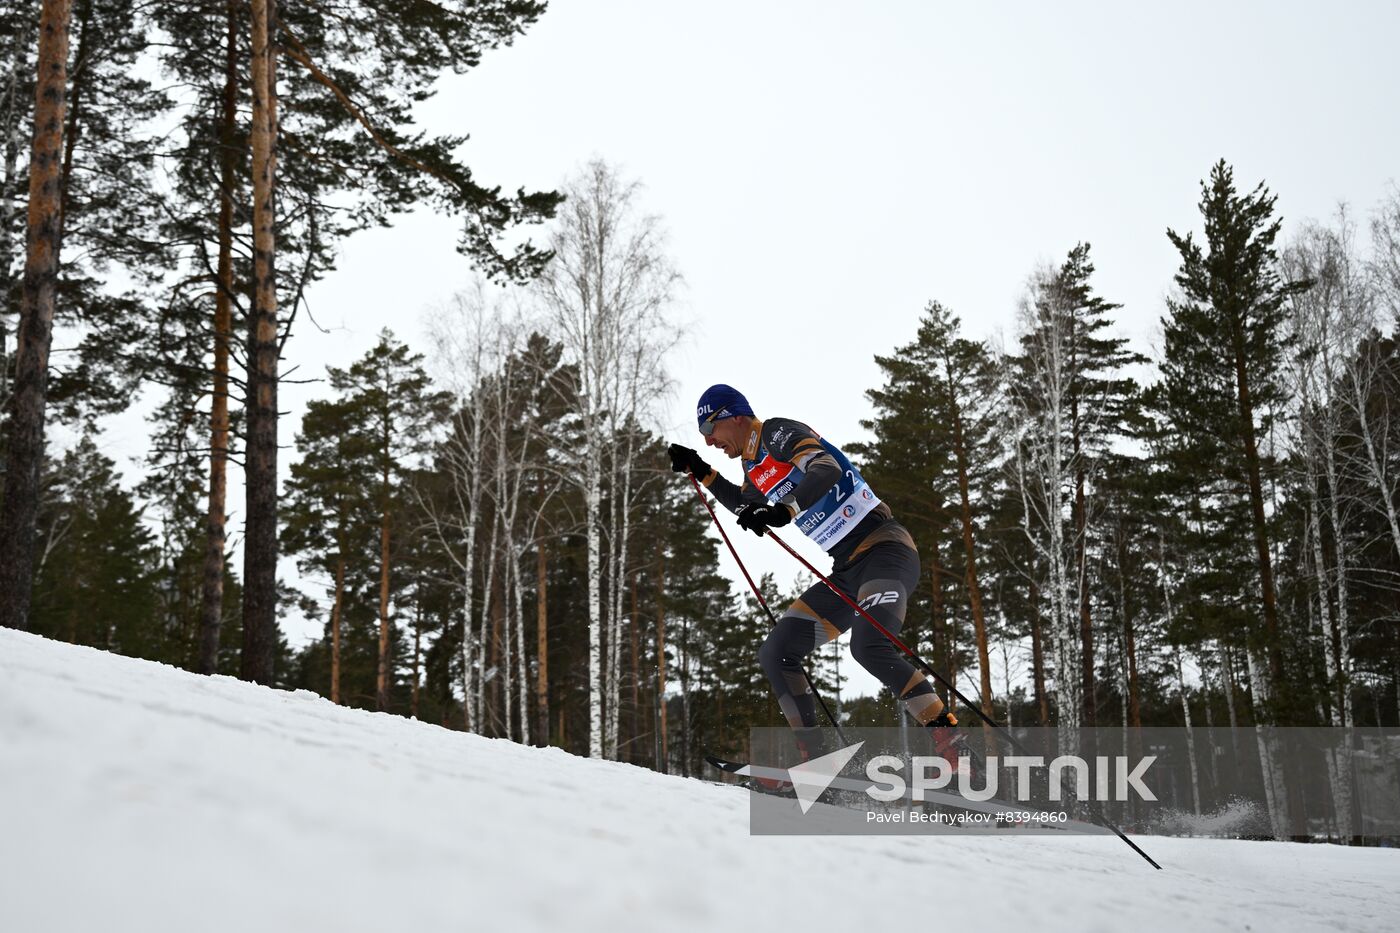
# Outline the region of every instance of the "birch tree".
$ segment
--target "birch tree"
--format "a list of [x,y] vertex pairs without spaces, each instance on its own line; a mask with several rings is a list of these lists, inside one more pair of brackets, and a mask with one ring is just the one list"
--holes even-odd
[[[1288,279],[1310,282],[1312,286],[1289,297],[1295,352],[1295,384],[1299,399],[1300,452],[1305,463],[1305,478],[1314,562],[1319,582],[1323,640],[1331,697],[1330,707],[1334,726],[1352,726],[1351,663],[1350,535],[1346,515],[1351,505],[1342,438],[1351,412],[1356,414],[1372,478],[1378,485],[1387,479],[1375,453],[1368,414],[1371,374],[1361,371],[1367,364],[1359,355],[1370,324],[1369,296],[1353,251],[1351,225],[1343,209],[1336,230],[1306,225],[1283,255],[1282,266]],[[1328,595],[1331,587],[1322,553],[1324,537],[1320,522],[1323,513],[1329,522],[1336,593],[1336,624],[1333,628]]]
[[[1300,452],[1305,465],[1308,529],[1319,598],[1322,648],[1327,676],[1326,706],[1332,726],[1349,728],[1354,724],[1350,569],[1353,564],[1349,515],[1354,500],[1344,449],[1358,446],[1343,436],[1353,424],[1358,430],[1362,472],[1368,473],[1394,537],[1397,533],[1394,504],[1371,410],[1378,374],[1371,336],[1373,325],[1372,292],[1353,245],[1355,231],[1344,207],[1338,211],[1335,228],[1307,224],[1282,256],[1283,269],[1290,279],[1309,282],[1312,286],[1289,297],[1294,331],[1299,408]],[[1338,754],[1328,758],[1334,803],[1344,838],[1350,839],[1352,767],[1349,742],[1343,742]],[[1320,514],[1323,504],[1330,524],[1337,613],[1334,628]]]
[[[1062,264],[1034,274],[1023,297],[1018,322],[1020,351],[1011,362],[1008,384],[1013,407],[1010,447],[1012,489],[1021,490],[1025,531],[1036,552],[1031,565],[1041,564],[1047,573],[1058,718],[1066,742],[1077,725],[1095,724],[1095,642],[1092,615],[1091,542],[1108,536],[1096,527],[1101,511],[1095,500],[1097,478],[1115,441],[1125,435],[1138,403],[1138,388],[1125,369],[1146,360],[1127,348],[1127,339],[1109,335],[1115,305],[1094,293],[1089,245],[1081,243],[1071,250]],[[1059,705],[1071,701],[1079,706],[1075,711]]]
[[1376,209],[1370,223],[1372,251],[1368,265],[1368,269],[1385,305],[1390,312],[1391,319],[1400,318],[1400,184],[1392,184],[1388,192]]
[[1072,504],[1067,495],[1081,469],[1083,453],[1075,451],[1072,432],[1073,335],[1056,269],[1044,268],[1032,276],[1019,308],[1020,353],[1013,359],[1006,379],[1010,411],[1011,483],[1020,494],[1022,530],[1047,574],[1045,592],[1049,607],[1057,732],[1062,755],[1077,751],[1083,714],[1080,634],[1076,609],[1078,602],[1074,571],[1080,531],[1071,514]]
[[[566,184],[566,200],[549,243],[555,257],[538,280],[537,294],[553,335],[562,342],[576,376],[572,394],[577,401],[580,431],[569,479],[583,496],[587,553],[589,652],[589,755],[596,758],[616,751],[615,713],[619,683],[616,674],[621,629],[619,575],[627,557],[627,499],[630,489],[634,443],[625,428],[645,415],[648,405],[667,387],[660,364],[677,333],[666,317],[680,279],[667,254],[659,219],[640,212],[638,183],[624,180],[615,168],[595,160]],[[604,482],[610,465],[616,506],[610,540],[613,592],[604,617]],[[611,662],[605,668],[605,633]]]
[[517,332],[524,324],[518,319],[504,329],[503,347],[519,348],[505,355],[496,371],[482,387],[490,448],[496,452],[492,472],[496,513],[502,531],[506,636],[502,676],[503,718],[507,734],[528,745],[531,736],[529,662],[526,648],[524,610],[527,594],[522,567],[530,548],[542,548],[546,513],[560,484],[558,471],[548,462],[555,439],[550,435],[560,414],[559,360],[562,348],[537,332],[524,337]]
[[481,731],[479,642],[474,621],[478,606],[476,580],[478,557],[477,539],[487,470],[485,420],[474,411],[475,391],[497,367],[501,358],[503,325],[500,306],[493,301],[484,281],[478,279],[471,289],[460,293],[431,321],[435,369],[440,383],[453,395],[453,411],[448,432],[437,452],[437,469],[446,475],[447,494],[441,499],[421,499],[430,529],[447,559],[453,564],[461,595],[463,631],[461,651],[464,727],[469,731]]

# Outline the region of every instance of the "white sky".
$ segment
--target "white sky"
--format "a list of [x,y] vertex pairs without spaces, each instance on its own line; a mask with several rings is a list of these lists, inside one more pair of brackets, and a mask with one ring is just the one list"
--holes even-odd
[[[948,303],[977,337],[1009,331],[1022,282],[1038,263],[1059,260],[1080,239],[1093,243],[1099,292],[1121,304],[1121,330],[1148,351],[1177,261],[1164,229],[1195,229],[1199,181],[1221,156],[1233,164],[1241,188],[1266,180],[1286,221],[1325,217],[1344,199],[1364,215],[1400,174],[1395,38],[1400,35],[1400,4],[1267,2],[1140,4],[947,3],[715,2],[704,4],[554,0],[544,18],[511,48],[487,54],[481,67],[448,81],[421,114],[428,129],[472,134],[464,152],[480,181],[505,188],[550,189],[589,157],[602,157],[644,182],[646,210],[663,216],[688,289],[677,317],[690,322],[690,337],[671,367],[677,386],[668,434],[686,443],[699,442],[690,417],[696,396],[711,382],[729,382],[748,394],[758,413],[803,419],[840,445],[859,437],[865,391],[880,381],[873,357],[910,340],[927,299]],[[423,348],[423,313],[469,280],[468,264],[455,252],[457,222],[420,212],[347,241],[338,270],[310,291],[311,311],[330,334],[300,325],[284,364],[312,376],[364,354],[384,325]],[[752,570],[792,580],[796,566],[775,546],[746,535],[740,547]],[[324,393],[324,386],[286,386],[281,441],[291,443],[306,399]],[[119,452],[143,450],[146,426],[131,416],[114,421],[107,439]],[[318,633],[310,629],[289,633],[297,645]]]

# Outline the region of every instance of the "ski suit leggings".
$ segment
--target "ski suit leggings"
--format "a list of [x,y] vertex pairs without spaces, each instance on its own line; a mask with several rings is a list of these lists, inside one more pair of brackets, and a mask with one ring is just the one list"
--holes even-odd
[[[903,700],[916,721],[926,724],[938,716],[944,706],[930,683],[888,639],[820,581],[802,594],[787,610],[772,629],[759,652],[759,662],[771,682],[788,723],[795,730],[808,730],[817,726],[814,697],[801,668],[806,654],[850,630],[852,653],[857,662]],[[828,578],[890,632],[897,635],[905,618],[909,594],[919,582],[920,566],[918,552],[897,540],[880,542]]]

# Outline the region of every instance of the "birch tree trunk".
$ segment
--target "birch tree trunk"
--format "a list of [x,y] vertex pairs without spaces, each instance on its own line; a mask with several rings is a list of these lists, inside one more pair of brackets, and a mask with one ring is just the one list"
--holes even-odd
[[690,620],[688,616],[683,616],[682,623],[679,672],[681,687],[681,712],[682,716],[681,731],[682,775],[689,776],[691,752],[690,680],[691,666],[691,657],[689,639]]
[[499,516],[493,516],[489,543],[485,555],[481,613],[481,631],[477,646],[478,650],[477,663],[481,673],[477,680],[477,695],[476,700],[481,722],[481,732],[487,735],[487,728],[494,719],[496,710],[488,707],[486,700],[486,683],[496,675],[491,667],[489,651],[492,652],[493,632],[492,620],[495,612],[494,578],[497,560],[497,547],[499,528]]
[[[503,648],[502,629],[505,616],[506,587],[499,578],[493,581],[488,627],[489,635],[487,642],[489,648],[486,710],[489,714],[490,734],[496,737],[509,738],[508,731],[501,712],[503,704],[502,696],[505,666],[502,661]],[[499,561],[501,556],[498,552],[492,560]]]
[[[1014,711],[1012,687],[1012,675],[1010,667],[1009,652],[1007,642],[1004,638],[1000,640],[1000,646],[1003,664],[1006,711],[1004,722],[1005,727],[1009,730],[1014,727]],[[1003,626],[1005,626],[1004,613],[1002,617]]]
[[[1306,373],[1307,388],[1315,400],[1319,428],[1317,442],[1321,455],[1321,462],[1327,481],[1328,518],[1332,528],[1337,594],[1336,635],[1340,657],[1336,662],[1331,661],[1333,629],[1330,618],[1324,613],[1324,638],[1329,658],[1329,678],[1333,686],[1332,706],[1336,706],[1339,695],[1341,710],[1340,725],[1352,726],[1352,705],[1350,683],[1350,637],[1348,567],[1346,531],[1341,518],[1339,499],[1343,495],[1337,461],[1337,450],[1341,442],[1338,419],[1342,409],[1333,395],[1342,375],[1334,363],[1334,354],[1340,350],[1333,343],[1341,341],[1340,352],[1350,355],[1352,341],[1347,338],[1345,324],[1335,327],[1333,308],[1326,305],[1319,309],[1321,321],[1318,358],[1320,372],[1309,366]],[[1327,581],[1320,555],[1321,541],[1315,542],[1320,580]],[[1327,587],[1323,585],[1324,601]]]
[[231,0],[226,7],[225,81],[220,122],[221,149],[220,162],[220,187],[214,329],[214,362],[211,407],[211,446],[206,543],[202,579],[201,610],[197,672],[216,674],[223,612],[223,587],[226,535],[227,464],[229,457],[229,360],[232,337],[233,245],[233,209],[236,163],[235,141],[238,95],[237,5]]
[[1049,725],[1049,710],[1046,684],[1043,641],[1041,625],[1039,586],[1035,578],[1034,560],[1030,569],[1029,597],[1030,627],[1032,646],[1032,675],[1039,725],[1044,727]]
[[512,564],[512,573],[516,593],[515,608],[515,622],[516,644],[515,648],[516,668],[517,699],[519,712],[520,740],[523,744],[531,744],[531,720],[529,710],[529,698],[531,691],[526,651],[525,622],[523,603],[524,591],[518,557]]
[[1239,722],[1235,700],[1235,682],[1233,652],[1227,643],[1222,650],[1222,664],[1220,670],[1223,690],[1227,701],[1227,713],[1231,735],[1234,766],[1234,779],[1238,783],[1241,777],[1242,750],[1239,743]]
[[1208,675],[1208,666],[1206,655],[1198,655],[1200,660],[1203,706],[1205,722],[1207,733],[1207,747],[1210,751],[1207,757],[1211,787],[1216,800],[1220,800],[1220,782],[1218,770],[1218,757],[1215,739],[1213,712],[1213,705],[1209,694],[1211,679]]
[[[464,673],[464,700],[465,728],[469,731],[482,731],[481,687],[485,669],[480,663],[480,653],[485,640],[476,634],[473,621],[478,509],[483,490],[482,426],[480,417],[473,415],[468,446],[466,468],[469,472],[467,502],[460,503],[465,532],[465,555],[462,573],[464,635],[462,653]],[[482,614],[485,619],[485,603],[488,597],[484,592]]]
[[1079,748],[1079,718],[1082,706],[1075,673],[1080,645],[1078,626],[1071,607],[1071,581],[1064,549],[1064,526],[1059,514],[1058,497],[1065,477],[1060,469],[1062,462],[1059,437],[1061,428],[1057,412],[1051,434],[1054,438],[1042,483],[1046,493],[1046,501],[1055,505],[1049,525],[1052,604],[1055,623],[1055,673],[1058,728],[1061,754],[1074,754]]
[[[628,617],[628,627],[631,651],[630,677],[631,697],[631,739],[633,743],[643,734],[640,721],[640,637],[639,633],[640,621],[636,575],[631,578],[631,610]],[[636,763],[638,756],[635,743],[628,757],[629,761]]]
[[[1315,516],[1315,495],[1308,504],[1308,518],[1312,531],[1312,553],[1319,583],[1320,635],[1324,651],[1324,661],[1329,684],[1333,686],[1328,707],[1333,728],[1351,728],[1350,692],[1344,665],[1347,659],[1343,657],[1340,664],[1333,643],[1334,635],[1344,651],[1347,644],[1347,631],[1344,612],[1346,588],[1342,562],[1344,553],[1339,545],[1337,554],[1338,596],[1338,629],[1334,630],[1330,611],[1326,571],[1322,548],[1320,523]],[[1350,842],[1352,821],[1350,744],[1345,733],[1341,746],[1328,752],[1327,763],[1333,804],[1337,819],[1340,840],[1345,844]],[[1334,525],[1334,534],[1340,534],[1340,527]],[[1338,521],[1333,510],[1333,522]],[[1338,690],[1342,699],[1338,702]]]
[[609,656],[609,707],[608,718],[609,748],[608,757],[614,759],[618,756],[619,726],[621,651],[623,618],[623,598],[629,543],[633,464],[633,438],[630,429],[622,430],[624,448],[620,471],[620,490],[615,486],[615,539],[614,554],[615,568],[612,574],[612,625],[610,629]]
[[666,700],[666,683],[665,592],[665,568],[666,564],[663,542],[658,538],[656,545],[658,571],[655,597],[656,609],[656,624],[655,628],[657,667],[656,696],[659,739],[659,753],[658,770],[666,774],[669,770],[668,723]]
[[515,653],[514,649],[515,635],[515,622],[518,617],[517,592],[515,584],[516,566],[513,532],[507,527],[505,535],[505,565],[501,574],[502,596],[500,623],[503,629],[500,648],[500,689],[503,706],[504,736],[509,739],[515,739]]
[[[1330,588],[1323,552],[1320,524],[1316,512],[1316,495],[1310,483],[1310,493],[1307,506],[1308,537],[1311,541],[1312,561],[1317,582],[1318,608],[1321,621],[1320,639],[1323,649],[1325,667],[1329,684],[1334,685],[1338,684],[1338,672],[1332,638],[1333,628],[1329,592]],[[1335,699],[1329,705],[1333,726],[1341,725],[1341,713]]]
[[[1071,396],[1071,417],[1072,455],[1075,461],[1074,478],[1074,499],[1072,511],[1075,542],[1076,582],[1080,635],[1080,671],[1084,726],[1093,727],[1096,721],[1095,674],[1095,654],[1088,575],[1088,503],[1085,490],[1086,476],[1080,434],[1081,417],[1078,392]],[[1077,366],[1071,361],[1071,370],[1077,370]]]
[[515,513],[518,502],[518,474],[513,471],[507,457],[512,417],[510,398],[512,375],[507,353],[502,355],[506,357],[499,372],[494,376],[486,410],[492,419],[493,433],[492,443],[496,454],[494,468],[494,496],[502,541],[501,553],[505,559],[501,574],[501,609],[499,623],[505,630],[497,645],[500,655],[496,668],[501,699],[505,738],[514,738],[514,627],[518,609],[516,524]]
[[381,478],[383,499],[380,526],[380,570],[378,611],[379,625],[376,688],[376,706],[379,711],[387,710],[389,705],[390,661],[390,649],[391,645],[389,616],[391,559],[390,555],[391,533],[390,525],[391,515],[388,505],[389,474],[388,469],[388,447],[389,443],[386,412],[384,444],[384,470]]
[[1338,502],[1340,490],[1334,444],[1327,446],[1325,463],[1327,468],[1329,488],[1328,505],[1333,532],[1337,589],[1337,633],[1339,658],[1335,681],[1342,711],[1341,724],[1347,727],[1353,726],[1353,706],[1351,684],[1351,666],[1348,557],[1346,543],[1346,530],[1342,523]]
[[616,446],[620,440],[616,419],[609,419],[609,435],[612,440],[609,461],[609,487],[611,492],[607,520],[606,592],[607,596],[604,645],[604,715],[603,730],[604,756],[615,761],[617,752],[617,705],[620,689],[618,673],[620,610],[619,599],[621,594],[622,570],[620,558],[621,544],[621,514],[622,508],[620,489],[623,479],[619,455]]
[[1174,645],[1174,658],[1178,689],[1181,700],[1191,782],[1193,812],[1197,815],[1201,815],[1199,776],[1192,723],[1186,686],[1183,673],[1182,652],[1179,645]]
[[464,707],[464,729],[469,732],[479,731],[479,711],[476,657],[473,652],[475,645],[473,615],[476,530],[476,504],[480,498],[480,473],[481,427],[479,418],[474,417],[470,433],[468,460],[466,467],[469,471],[469,489],[466,503],[459,501],[465,533],[465,554],[461,570],[463,614],[463,638],[461,656],[463,671]]
[[1369,412],[1370,385],[1363,385],[1358,375],[1356,367],[1351,367],[1349,378],[1353,402],[1362,440],[1366,453],[1366,463],[1372,483],[1377,490],[1397,554],[1400,555],[1400,517],[1397,513],[1387,459],[1378,453],[1378,432],[1373,428]]
[[1264,665],[1257,660],[1254,649],[1246,648],[1246,660],[1256,718],[1255,730],[1268,811],[1275,839],[1281,841],[1289,838],[1288,798],[1275,728],[1271,725],[1266,725],[1260,720],[1269,713],[1269,680],[1264,670]]
[[603,729],[602,634],[600,579],[601,544],[600,539],[601,471],[596,461],[591,457],[585,467],[585,518],[587,545],[587,606],[589,635],[589,757],[600,758],[604,755]]
[[541,744],[550,745],[549,718],[548,623],[548,581],[547,570],[548,556],[546,544],[541,540],[537,549],[536,593],[537,597],[537,651],[536,704],[538,720],[537,733]]

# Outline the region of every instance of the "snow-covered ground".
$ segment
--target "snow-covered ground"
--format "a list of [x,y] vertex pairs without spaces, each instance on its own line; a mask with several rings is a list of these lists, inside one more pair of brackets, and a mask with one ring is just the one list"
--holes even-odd
[[750,837],[747,794],[738,789],[462,734],[400,718],[344,709],[308,693],[284,693],[0,630],[0,930],[10,933],[65,931],[473,931],[761,930],[766,931],[1041,931],[1392,930],[1400,913],[1400,851],[1270,843],[1144,838],[1138,840],[1166,869],[1155,872],[1114,837]]

